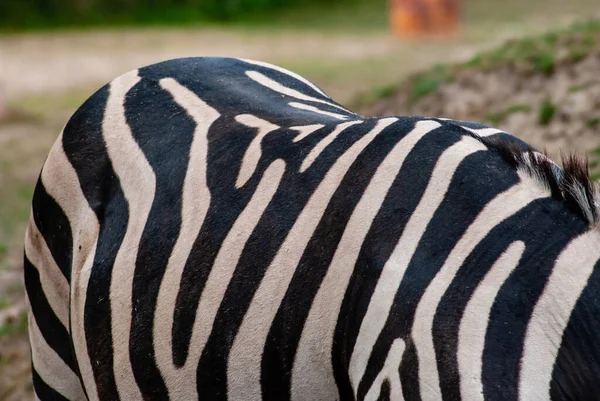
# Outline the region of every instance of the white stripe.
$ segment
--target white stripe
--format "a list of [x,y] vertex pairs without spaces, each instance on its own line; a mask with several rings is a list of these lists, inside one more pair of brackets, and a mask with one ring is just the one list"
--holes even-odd
[[38,271],[43,292],[51,308],[62,324],[65,330],[69,331],[69,285],[62,272],[57,265],[42,235],[39,231],[36,225],[32,215],[31,214],[25,238],[25,252],[30,262]]
[[291,130],[294,130],[299,132],[299,133],[293,140],[294,143],[298,142],[306,137],[311,134],[324,127],[326,125],[320,124],[316,124],[314,125],[302,126],[290,127]]
[[132,293],[133,279],[140,240],[154,199],[156,181],[154,173],[144,154],[133,137],[125,117],[124,98],[128,92],[140,79],[136,70],[115,79],[110,85],[110,93],[106,106],[103,124],[103,132],[108,154],[128,204],[129,218],[125,235],[116,256],[112,272],[110,291],[110,304],[111,308],[114,370],[116,385],[121,399],[141,401],[142,397],[134,377],[130,360],[129,342],[132,313]]
[[264,137],[268,134],[280,128],[280,127],[269,122],[252,115],[246,114],[235,116],[235,120],[239,123],[251,128],[257,129],[258,132],[251,142],[244,155],[238,176],[236,182],[236,188],[240,188],[250,179],[254,172],[262,154],[261,143]]
[[441,400],[441,395],[439,387],[439,380],[432,332],[434,316],[441,299],[460,267],[468,256],[473,250],[497,224],[516,213],[531,202],[537,199],[550,196],[549,192],[537,184],[535,180],[525,174],[519,173],[521,179],[520,183],[497,196],[486,205],[452,250],[441,269],[430,283],[422,297],[416,309],[412,332],[412,337],[419,360],[419,372],[421,396],[424,401]]
[[455,170],[465,157],[477,151],[486,149],[480,142],[473,138],[463,136],[463,139],[445,151],[440,157],[434,169],[428,185],[419,203],[410,218],[392,254],[386,263],[380,276],[361,325],[349,366],[350,379],[354,389],[356,391],[366,368],[367,363],[375,342],[384,326],[393,303],[398,288],[410,261],[425,230],[438,207],[443,200]]
[[290,106],[295,108],[320,114],[335,118],[339,120],[347,120],[349,116],[339,114],[325,111],[313,106],[307,105],[302,103],[294,102],[290,102],[289,105]]
[[81,386],[79,379],[71,369],[60,357],[46,342],[42,334],[32,313],[29,313],[28,320],[28,327],[32,356],[32,362],[33,366],[43,381],[54,390],[69,400],[73,401],[80,400],[87,400]]
[[362,123],[364,121],[358,120],[356,121],[351,121],[339,124],[333,131],[320,141],[319,141],[315,147],[311,149],[310,153],[306,156],[301,165],[300,170],[301,173],[307,170],[310,166],[326,147],[331,144],[340,133],[351,126]]
[[275,70],[282,73],[290,76],[307,85],[320,94],[328,98],[330,97],[320,89],[314,84],[303,77],[293,72],[278,66],[264,62],[257,61],[244,59],[240,59],[243,61],[252,64]]
[[[181,228],[165,271],[158,295],[153,330],[156,362],[172,399],[184,399],[192,401],[198,398],[195,383],[195,367],[193,373],[188,365],[179,370],[172,364],[172,330],[177,296],[180,290],[180,283],[187,259],[207,214],[211,199],[206,177],[208,146],[208,133],[211,126],[221,115],[207,104],[194,93],[170,77],[160,81],[161,87],[169,92],[178,103],[196,123],[193,139],[190,147],[188,164],[182,192],[181,221]],[[185,392],[186,388],[194,391]]]
[[379,373],[365,397],[365,401],[375,401],[379,399],[381,387],[383,383],[383,381],[387,379],[390,385],[390,400],[399,401],[404,401],[400,379],[399,367],[405,350],[405,342],[401,339],[397,337],[392,344],[383,367]]
[[298,263],[331,198],[340,184],[351,165],[368,144],[383,130],[397,120],[396,118],[381,119],[371,131],[353,144],[344,154],[340,156],[325,176],[301,212],[276,255],[267,269],[244,318],[230,351],[228,366],[228,399],[235,400],[261,399],[260,371],[262,351],[273,320],[289,285]]
[[484,400],[481,378],[483,361],[483,353],[490,312],[497,294],[504,282],[518,265],[526,246],[522,241],[514,241],[509,246],[493,265],[475,290],[465,308],[460,324],[458,339],[457,359],[460,376],[460,390],[462,399],[475,401]]
[[336,250],[326,274],[314,299],[301,336],[293,368],[292,383],[292,400],[301,400],[309,398],[320,399],[338,399],[337,389],[333,376],[333,369],[331,363],[331,356],[334,332],[342,302],[363,242],[386,196],[407,156],[421,138],[441,125],[436,121],[419,121],[413,130],[401,139],[388,154],[377,169],[351,216]]
[[70,287],[70,323],[74,349],[83,382],[90,400],[98,400],[97,391],[87,347],[84,326],[84,319],[86,296],[88,284],[94,259],[99,231],[99,225],[96,215],[90,207],[81,189],[77,173],[68,160],[62,146],[62,134],[61,134],[49,154],[41,174],[41,179],[48,194],[54,199],[65,214],[70,224],[73,239],[71,276]]
[[253,80],[258,83],[270,89],[285,95],[301,100],[312,102],[319,103],[348,112],[345,108],[334,103],[306,95],[294,89],[289,88],[270,78],[256,71],[246,71],[246,75]]
[[490,136],[496,134],[506,134],[506,132],[495,128],[481,128],[477,129],[471,128],[458,124],[461,127],[481,137],[485,137]]
[[[212,331],[215,318],[244,248],[249,238],[276,192],[285,170],[285,162],[278,158],[266,170],[253,195],[246,207],[238,217],[227,235],[220,248],[210,272],[203,290],[196,313],[190,345],[188,358],[184,368],[188,373],[187,380],[191,377],[195,378],[197,366],[205,346]],[[184,398],[179,398],[170,393],[171,399],[189,399],[187,392]],[[190,384],[192,391],[196,392],[196,386]]]
[[530,321],[528,325],[524,344],[519,381],[519,400],[550,400],[550,386],[553,370],[565,330],[572,312],[594,269],[600,258],[600,233],[594,228],[571,241],[567,247],[562,251],[557,260],[542,294],[535,307]]

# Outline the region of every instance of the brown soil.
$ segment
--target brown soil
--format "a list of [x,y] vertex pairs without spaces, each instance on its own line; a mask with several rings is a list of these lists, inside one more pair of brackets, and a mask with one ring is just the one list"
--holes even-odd
[[484,122],[516,135],[540,149],[546,148],[555,157],[562,151],[591,152],[594,158],[600,146],[600,73],[600,39],[594,49],[576,62],[558,63],[551,73],[535,73],[528,65],[511,64],[485,70],[474,68],[461,69],[449,83],[415,101],[413,93],[414,83],[419,77],[410,78],[398,88],[393,96],[378,101],[362,110],[366,115],[412,115],[435,116],[462,120]]

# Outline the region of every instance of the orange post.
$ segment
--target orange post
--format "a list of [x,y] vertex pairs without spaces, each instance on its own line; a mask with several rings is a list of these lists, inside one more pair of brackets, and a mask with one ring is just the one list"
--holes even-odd
[[414,37],[436,35],[442,35],[454,33],[457,29],[459,24],[459,0],[391,0],[390,20],[391,28],[396,35],[402,37]]

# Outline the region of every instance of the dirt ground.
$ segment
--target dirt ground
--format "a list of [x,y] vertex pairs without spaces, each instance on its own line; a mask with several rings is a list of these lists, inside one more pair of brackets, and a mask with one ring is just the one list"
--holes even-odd
[[[540,55],[550,54],[547,59],[538,57],[534,60],[547,60],[547,67],[540,63],[539,72],[527,62],[528,53],[508,62],[498,62],[498,66],[485,68],[481,65],[473,67],[459,67],[459,72],[449,73],[453,78],[444,78],[449,81],[427,94],[414,100],[415,82],[434,83],[436,78],[426,79],[415,77],[414,81],[408,80],[391,96],[383,98],[363,110],[366,115],[404,115],[408,114],[446,117],[460,120],[484,122],[516,135],[539,149],[546,149],[555,160],[559,160],[561,152],[576,152],[589,155],[594,178],[600,178],[600,69],[600,22],[584,33],[576,32],[559,37],[549,53],[540,50]],[[518,49],[519,43],[505,47],[508,51]],[[577,52],[579,46],[585,47],[583,52]]]
[[[0,401],[17,401],[31,398],[29,363],[29,350],[26,338],[26,325],[23,320],[25,306],[22,282],[22,242],[33,187],[49,148],[72,112],[96,88],[115,77],[134,68],[170,58],[207,55],[243,57],[277,63],[304,75],[323,88],[334,98],[344,104],[358,93],[379,85],[397,82],[412,72],[439,62],[467,59],[480,49],[497,43],[507,37],[537,30],[546,30],[546,24],[529,24],[520,22],[518,26],[512,24],[509,29],[489,29],[479,24],[463,35],[441,41],[415,42],[399,41],[383,30],[364,33],[357,32],[329,33],[282,31],[203,29],[147,29],[31,34],[0,36],[0,89],[7,98],[10,108],[8,117],[0,125]],[[587,15],[588,9],[582,8],[572,15],[553,15],[552,26],[564,25],[579,15]],[[576,0],[585,4],[594,3],[589,0]]]

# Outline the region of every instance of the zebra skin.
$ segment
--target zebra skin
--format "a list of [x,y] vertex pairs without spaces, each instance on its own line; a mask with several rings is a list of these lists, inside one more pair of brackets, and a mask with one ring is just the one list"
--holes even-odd
[[129,72],[99,90],[74,113],[49,154],[36,187],[25,244],[25,281],[30,308],[29,321],[34,389],[38,400],[504,400],[600,400],[600,238],[597,194],[588,176],[586,162],[570,156],[564,160],[564,170],[517,138],[493,128],[467,122],[418,117],[363,118],[331,100],[321,89],[290,71],[262,62],[222,58],[190,58],[167,61]]

